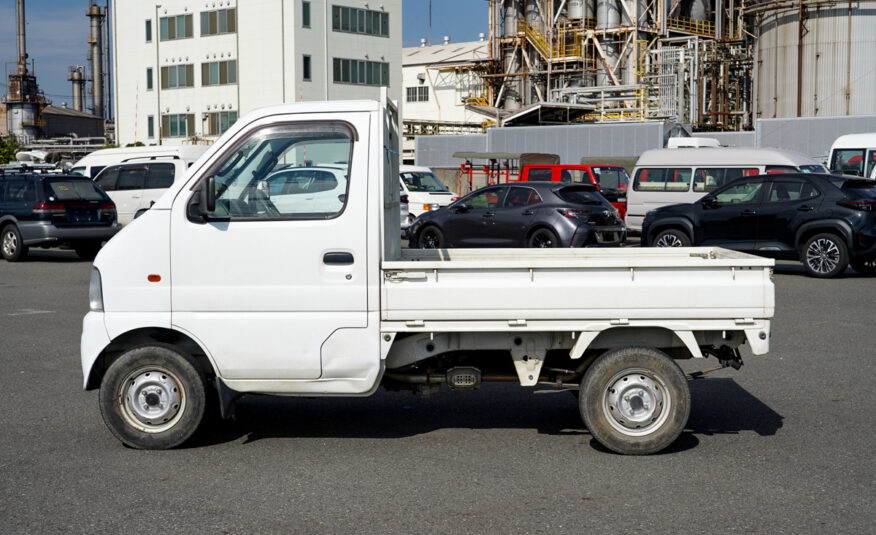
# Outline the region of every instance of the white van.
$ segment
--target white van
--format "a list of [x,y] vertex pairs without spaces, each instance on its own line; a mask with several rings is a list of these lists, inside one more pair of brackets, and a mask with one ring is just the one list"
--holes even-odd
[[399,170],[401,180],[402,194],[408,196],[408,202],[409,218],[412,220],[424,212],[448,205],[459,196],[455,193],[450,191],[437,179],[429,167],[400,165]]
[[876,133],[846,134],[837,138],[831,146],[828,163],[829,169],[832,173],[865,177],[876,179]]
[[185,160],[175,156],[152,156],[147,158],[143,157],[132,158],[120,164],[104,167],[94,180],[106,192],[116,205],[119,223],[125,225],[152,206],[177,179],[185,176],[194,160]]
[[107,166],[131,161],[135,158],[143,159],[158,156],[174,157],[189,162],[193,162],[209,149],[209,146],[199,145],[163,145],[159,146],[145,146],[102,149],[91,153],[76,162],[69,173],[78,174],[94,178]]
[[709,192],[737,178],[762,174],[789,173],[827,173],[826,169],[812,158],[790,151],[775,149],[721,148],[674,148],[648,150],[641,155],[635,167],[633,183],[627,193],[627,205],[626,224],[629,231],[641,232],[642,222],[647,212],[666,205],[694,202]]

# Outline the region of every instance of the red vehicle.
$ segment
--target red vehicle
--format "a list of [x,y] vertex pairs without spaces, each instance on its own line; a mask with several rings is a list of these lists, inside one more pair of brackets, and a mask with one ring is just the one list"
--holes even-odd
[[527,165],[522,168],[519,174],[519,181],[549,181],[573,184],[578,183],[591,183],[596,185],[599,191],[618,211],[621,218],[625,218],[627,205],[626,195],[630,179],[624,167],[613,165],[574,165],[558,164],[556,165]]

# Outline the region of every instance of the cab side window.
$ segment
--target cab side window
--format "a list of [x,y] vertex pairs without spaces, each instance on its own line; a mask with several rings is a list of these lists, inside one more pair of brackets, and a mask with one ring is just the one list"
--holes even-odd
[[714,196],[719,204],[752,203],[759,202],[761,190],[763,189],[763,182],[744,182],[735,184]]
[[552,169],[548,168],[530,168],[528,172],[527,179],[529,181],[551,181],[552,175]]

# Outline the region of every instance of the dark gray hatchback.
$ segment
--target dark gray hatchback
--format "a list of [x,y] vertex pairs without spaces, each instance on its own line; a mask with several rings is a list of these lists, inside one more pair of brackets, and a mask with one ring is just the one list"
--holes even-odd
[[8,261],[24,260],[31,246],[45,247],[68,246],[73,248],[81,258],[90,259],[94,257],[104,241],[108,240],[122,228],[117,221],[115,204],[90,178],[74,175],[41,174],[26,172],[0,172],[0,254]]
[[626,229],[615,208],[589,184],[568,185],[554,182],[516,182],[489,186],[473,192],[446,207],[424,213],[415,220],[410,229],[412,246],[424,248],[466,247],[589,247],[622,245],[626,236]]

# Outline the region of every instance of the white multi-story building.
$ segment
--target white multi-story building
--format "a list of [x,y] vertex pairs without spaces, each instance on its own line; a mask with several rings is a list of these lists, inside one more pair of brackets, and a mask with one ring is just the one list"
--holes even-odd
[[214,140],[243,114],[258,107],[292,101],[377,98],[380,86],[389,86],[392,98],[401,99],[401,0],[208,0],[112,1],[113,76],[117,138],[120,145],[136,142],[151,144],[190,142],[195,139]]
[[403,160],[407,163],[413,163],[414,154],[414,136],[419,135],[481,132],[484,122],[492,119],[484,112],[490,107],[487,98],[487,86],[482,75],[487,73],[490,60],[489,42],[483,41],[452,43],[445,38],[444,44],[439,45],[404,48],[402,54],[402,71],[403,97],[402,117],[404,125]]

